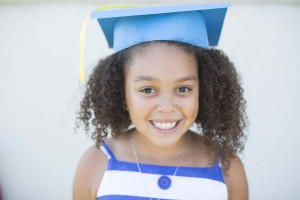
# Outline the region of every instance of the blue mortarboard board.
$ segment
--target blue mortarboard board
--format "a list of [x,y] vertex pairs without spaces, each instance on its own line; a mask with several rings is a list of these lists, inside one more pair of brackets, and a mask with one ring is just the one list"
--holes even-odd
[[125,9],[99,10],[93,12],[91,17],[97,19],[103,31],[110,48],[114,48],[115,52],[117,52],[139,43],[160,40],[179,41],[206,48],[217,45],[219,40],[226,12],[230,4],[199,4],[197,5],[186,5],[164,6],[156,7],[134,8]]

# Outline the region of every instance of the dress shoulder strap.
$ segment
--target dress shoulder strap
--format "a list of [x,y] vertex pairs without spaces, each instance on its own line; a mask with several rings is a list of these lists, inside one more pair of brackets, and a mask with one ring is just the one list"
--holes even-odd
[[214,165],[215,166],[221,167],[222,169],[222,163],[223,149],[221,149],[218,153],[216,157],[216,159]]
[[115,159],[115,157],[111,149],[108,144],[105,143],[100,146],[100,147],[103,152],[107,155],[108,159]]

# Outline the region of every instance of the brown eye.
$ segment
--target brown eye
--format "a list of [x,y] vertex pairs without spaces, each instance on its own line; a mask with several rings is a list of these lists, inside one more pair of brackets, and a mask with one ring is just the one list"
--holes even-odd
[[177,90],[177,92],[181,93],[185,93],[191,91],[191,88],[185,86],[183,87],[179,87]]
[[138,91],[140,91],[140,92],[148,94],[154,93],[156,91],[152,88],[144,88]]

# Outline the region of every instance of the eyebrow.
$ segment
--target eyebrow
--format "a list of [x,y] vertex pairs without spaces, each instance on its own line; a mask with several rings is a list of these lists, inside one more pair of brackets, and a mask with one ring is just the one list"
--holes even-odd
[[175,81],[178,82],[192,81],[197,81],[197,78],[193,75],[189,75],[191,76],[184,77],[177,80]]
[[[134,82],[137,82],[135,83],[145,81],[158,82],[159,80],[150,76],[147,76],[141,75],[137,77],[134,80]],[[193,81],[197,81],[197,78],[193,75],[189,75],[191,76],[188,76],[181,78],[175,81],[178,82]]]
[[136,77],[134,80],[134,82],[151,81],[158,81],[158,79],[153,78],[153,77],[141,75],[141,76]]

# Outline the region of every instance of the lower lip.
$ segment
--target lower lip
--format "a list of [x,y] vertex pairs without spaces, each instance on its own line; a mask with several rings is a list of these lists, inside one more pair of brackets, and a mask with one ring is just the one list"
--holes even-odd
[[176,133],[178,129],[181,122],[182,121],[178,121],[176,125],[172,128],[168,129],[162,129],[155,127],[153,123],[151,122],[150,122],[152,126],[155,130],[157,132],[160,134],[172,134]]

